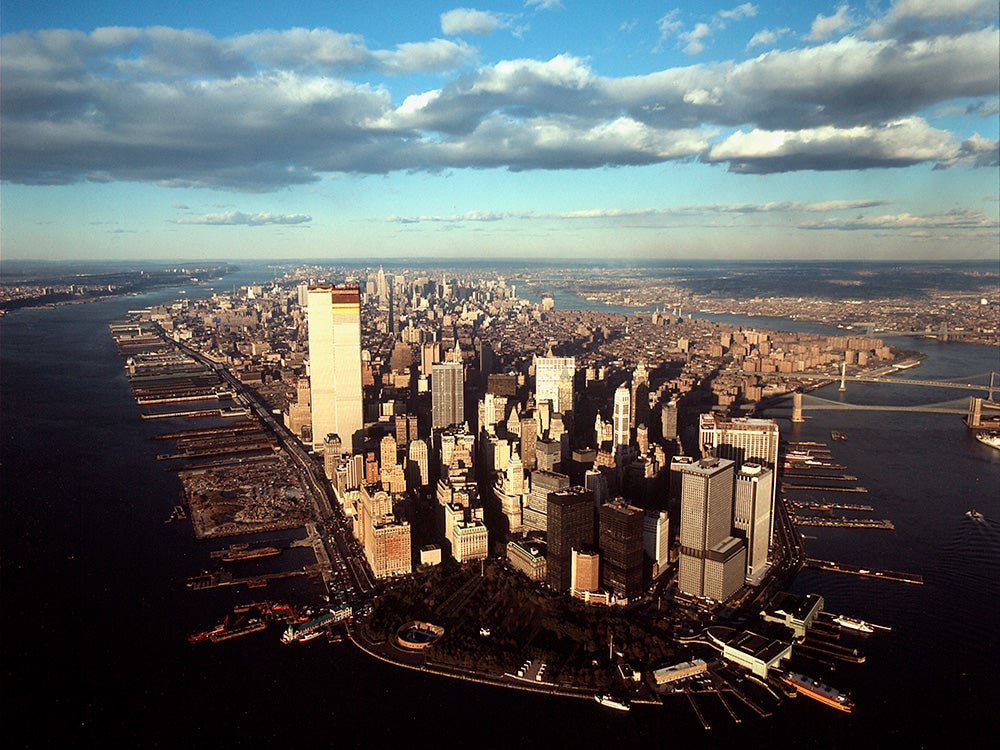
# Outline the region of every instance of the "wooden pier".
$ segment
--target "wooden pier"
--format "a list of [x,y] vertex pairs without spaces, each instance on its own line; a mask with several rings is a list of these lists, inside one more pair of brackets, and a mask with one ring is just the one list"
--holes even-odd
[[918,574],[887,570],[875,570],[853,565],[822,560],[807,558],[804,565],[810,568],[844,573],[848,574],[914,584],[923,584],[923,577]]

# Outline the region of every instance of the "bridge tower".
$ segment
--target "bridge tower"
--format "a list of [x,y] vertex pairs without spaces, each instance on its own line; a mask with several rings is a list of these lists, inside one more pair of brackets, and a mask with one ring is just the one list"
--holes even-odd
[[800,423],[804,422],[804,419],[802,411],[802,405],[803,397],[801,391],[795,391],[793,394],[793,406],[791,419],[792,423]]
[[838,391],[842,393],[846,391],[846,359],[841,365],[841,376],[840,385]]

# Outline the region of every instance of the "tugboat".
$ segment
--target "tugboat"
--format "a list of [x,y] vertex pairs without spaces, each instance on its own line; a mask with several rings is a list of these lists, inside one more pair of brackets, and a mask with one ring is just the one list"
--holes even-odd
[[967,511],[966,515],[976,521],[981,522],[984,520],[984,515],[974,508]]

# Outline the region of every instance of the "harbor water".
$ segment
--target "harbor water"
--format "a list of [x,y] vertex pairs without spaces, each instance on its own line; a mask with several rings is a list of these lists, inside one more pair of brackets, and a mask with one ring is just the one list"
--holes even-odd
[[[793,426],[783,405],[772,410],[787,440],[824,442],[866,489],[872,517],[892,519],[896,530],[808,528],[806,546],[809,557],[920,574],[922,586],[806,569],[794,581],[792,592],[821,594],[829,611],[850,614],[893,629],[870,637],[844,636],[868,655],[865,664],[839,666],[821,677],[852,696],[858,707],[850,716],[803,698],[786,702],[768,719],[745,711],[740,725],[709,704],[712,728],[706,732],[685,700],[618,713],[588,701],[549,697],[461,682],[384,665],[344,643],[281,644],[274,630],[215,644],[188,644],[187,635],[216,623],[232,593],[190,590],[185,584],[223,544],[195,541],[189,523],[165,522],[179,499],[180,482],[155,456],[163,448],[149,439],[166,426],[141,420],[107,324],[132,309],[175,299],[179,290],[13,313],[0,318],[0,366],[2,534],[0,659],[5,746],[30,748],[75,747],[120,741],[131,747],[202,747],[384,746],[388,742],[417,747],[451,738],[456,720],[481,747],[554,744],[586,747],[748,743],[796,747],[961,747],[984,734],[1000,695],[995,678],[1000,662],[1000,452],[974,441],[956,414],[806,408],[806,422]],[[923,366],[906,371],[908,378],[943,379],[1000,370],[997,348],[906,339],[890,342],[926,352]],[[921,387],[851,384],[843,395],[833,385],[814,394],[835,402],[888,406],[968,400],[968,392]],[[221,290],[258,278],[225,278]],[[831,430],[843,431],[847,440],[830,441]],[[981,522],[965,514],[972,507],[984,514]]]

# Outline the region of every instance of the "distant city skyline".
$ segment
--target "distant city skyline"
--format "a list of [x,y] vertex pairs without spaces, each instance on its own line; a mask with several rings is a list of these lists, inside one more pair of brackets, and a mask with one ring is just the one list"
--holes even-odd
[[107,2],[75,4],[11,0],[2,7],[0,239],[5,260],[168,259],[516,258],[926,260],[999,258],[998,138],[1000,134],[1000,37],[996,0],[829,2],[600,3],[595,0],[495,0],[470,8],[451,2],[301,3],[278,5]]

